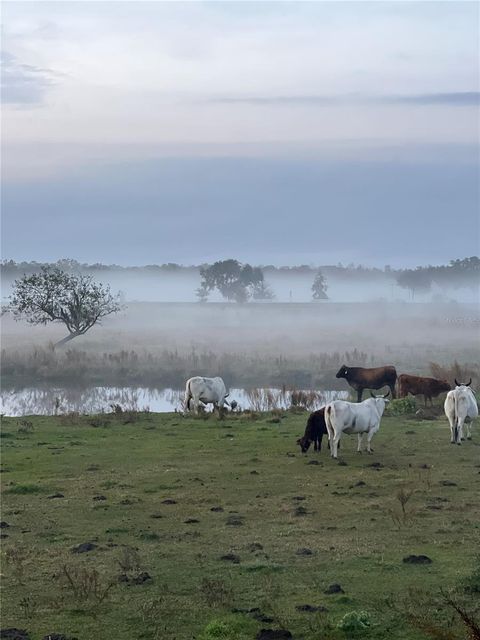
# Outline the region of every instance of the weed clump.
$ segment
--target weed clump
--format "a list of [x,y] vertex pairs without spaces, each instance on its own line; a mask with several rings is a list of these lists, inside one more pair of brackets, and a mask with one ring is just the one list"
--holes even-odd
[[371,618],[368,612],[364,611],[353,611],[344,615],[343,617],[337,625],[337,628],[345,633],[349,637],[363,635],[369,631],[371,627]]
[[245,616],[234,615],[219,619],[213,619],[206,625],[198,637],[198,640],[251,640],[254,636],[257,627],[255,622]]
[[34,484],[18,484],[13,486],[6,490],[6,493],[18,495],[28,495],[41,493],[45,492],[45,488],[39,486]]
[[416,402],[414,397],[408,396],[404,398],[393,399],[389,402],[385,410],[385,415],[390,416],[396,416],[407,415],[415,413],[416,409]]

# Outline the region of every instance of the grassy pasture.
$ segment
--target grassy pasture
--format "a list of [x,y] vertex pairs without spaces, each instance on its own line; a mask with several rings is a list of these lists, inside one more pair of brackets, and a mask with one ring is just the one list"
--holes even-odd
[[[361,637],[415,640],[430,637],[408,622],[409,614],[440,591],[460,585],[475,570],[480,538],[479,432],[461,447],[451,446],[445,417],[420,421],[411,416],[384,417],[379,434],[373,439],[374,455],[356,454],[356,437],[343,437],[341,455],[344,466],[330,460],[327,450],[302,456],[294,440],[302,434],[307,414],[286,412],[281,414],[229,415],[224,419],[184,418],[177,414],[147,414],[90,417],[66,416],[3,419],[3,522],[3,568],[2,627],[28,629],[31,640],[39,640],[49,633],[60,633],[86,640],[254,638],[260,628],[287,628],[296,640],[347,639],[357,635],[337,628],[339,621],[351,611],[368,611],[372,623]],[[466,638],[465,631],[454,612],[426,607],[426,615],[452,633],[451,638]],[[410,554],[429,556],[431,565],[412,565],[401,561]],[[74,554],[71,549],[87,541],[96,546],[88,552]],[[333,583],[341,585],[344,593],[323,593]],[[302,605],[325,607],[327,611],[300,611]],[[143,571],[152,579],[135,585]],[[401,496],[411,495],[402,509]]]

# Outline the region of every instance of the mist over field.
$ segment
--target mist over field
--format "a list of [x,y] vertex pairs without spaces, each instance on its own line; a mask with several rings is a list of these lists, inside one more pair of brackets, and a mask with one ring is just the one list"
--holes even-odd
[[[353,265],[347,266],[320,266],[321,273],[326,277],[328,300],[332,302],[409,302],[478,303],[480,299],[480,276],[470,273],[463,277],[459,276],[453,282],[439,283],[433,281],[428,288],[415,290],[413,298],[411,290],[398,284],[397,279],[402,270],[395,270],[390,267],[368,268]],[[112,290],[121,292],[122,299],[126,302],[197,302],[196,292],[201,282],[200,267],[183,267],[177,264],[137,267],[123,267],[103,265],[82,265],[76,261],[60,260],[57,264],[65,269],[91,274],[99,281],[110,285]],[[271,290],[277,302],[305,303],[312,301],[312,284],[317,270],[315,266],[298,266],[280,267],[266,266],[262,267],[265,282]],[[11,264],[5,260],[1,277],[2,299],[6,304],[15,279],[26,273],[37,272],[41,266],[35,263]],[[213,302],[225,301],[218,289],[209,293],[209,300]]]
[[[67,259],[45,267],[35,263],[3,262],[2,285],[5,303],[2,327],[2,383],[8,389],[78,387],[108,387],[166,389],[182,389],[186,380],[193,375],[223,376],[229,387],[247,388],[262,387],[300,388],[327,391],[348,389],[345,382],[334,377],[340,365],[375,366],[394,364],[399,372],[429,375],[436,372],[435,366],[444,367],[443,377],[451,378],[454,364],[477,380],[480,359],[479,260],[474,257],[444,265],[413,270],[373,269],[351,265],[324,266],[319,271],[309,266],[276,268],[270,265],[257,270],[263,286],[258,290],[235,279],[246,267],[235,261],[192,267],[177,265],[134,267],[83,265]],[[8,305],[15,283],[52,268],[109,285],[113,293],[119,292],[120,309],[65,345],[54,347],[65,338],[66,328],[62,322],[30,325],[25,315],[14,316]],[[220,279],[206,293],[203,302],[197,298],[213,269]],[[322,273],[320,299],[314,299],[313,281]],[[223,279],[232,267],[228,281],[235,289],[223,288]],[[230,299],[241,291],[243,296],[236,302]]]
[[444,640],[480,638],[479,475],[480,309],[480,3],[465,1],[212,1],[116,0],[93,2],[7,0],[2,3],[1,126],[0,388],[2,508],[0,527],[3,590],[0,637],[18,640],[281,640]]

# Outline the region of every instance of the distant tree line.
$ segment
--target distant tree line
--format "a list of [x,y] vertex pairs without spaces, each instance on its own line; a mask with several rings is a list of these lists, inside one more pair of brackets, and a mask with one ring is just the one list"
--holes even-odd
[[110,272],[131,273],[150,275],[158,275],[188,273],[200,273],[201,285],[195,292],[199,301],[206,302],[211,294],[216,290],[226,300],[240,302],[251,300],[271,300],[276,297],[264,278],[274,274],[305,275],[312,275],[312,300],[327,299],[327,281],[332,280],[341,280],[359,283],[363,280],[390,281],[409,291],[412,299],[419,293],[428,293],[434,285],[441,289],[455,289],[466,286],[474,288],[480,285],[480,257],[473,256],[468,258],[453,260],[447,265],[435,266],[420,266],[414,269],[394,269],[387,265],[382,269],[350,264],[325,265],[318,269],[308,265],[276,267],[272,265],[254,266],[231,259],[195,266],[185,266],[174,263],[167,263],[159,265],[127,266],[82,263],[71,259],[61,259],[55,263],[17,262],[10,260],[4,260],[1,265],[2,278],[7,280],[39,273],[44,269],[57,269],[67,274],[77,274],[91,275]]
[[[432,281],[452,283],[453,286],[463,286],[463,278],[478,281],[480,258],[475,256],[450,261],[448,265],[436,266],[420,266],[415,269],[395,269],[388,265],[383,268],[369,267],[352,263],[345,265],[340,262],[335,265],[324,265],[320,267],[325,277],[344,277],[348,278],[365,277],[371,278],[376,277],[383,278],[387,276],[394,279],[399,278],[406,273],[428,272]],[[141,266],[123,266],[115,264],[108,265],[100,263],[82,263],[72,259],[64,258],[54,263],[42,263],[34,261],[17,262],[11,259],[1,261],[2,274],[15,277],[21,275],[39,272],[42,267],[55,267],[67,272],[127,271],[133,273],[137,272],[156,273],[194,272],[208,268],[210,264],[192,265],[182,265],[175,263],[154,264]],[[318,267],[310,265],[286,266],[258,265],[264,274],[273,273],[306,274],[316,275]]]
[[469,258],[453,260],[447,266],[434,266],[418,267],[415,269],[407,269],[399,272],[396,277],[396,281],[399,286],[410,291],[412,299],[414,298],[416,293],[424,293],[429,292],[434,284],[443,289],[453,288],[454,289],[464,286],[477,287],[480,282],[480,258],[474,256]]

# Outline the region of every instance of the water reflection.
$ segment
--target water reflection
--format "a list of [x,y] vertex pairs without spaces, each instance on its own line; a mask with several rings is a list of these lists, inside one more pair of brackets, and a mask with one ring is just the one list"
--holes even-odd
[[[27,388],[20,390],[3,390],[0,394],[0,413],[7,416],[42,415],[62,414],[72,412],[84,414],[92,414],[112,411],[114,405],[120,405],[123,410],[162,412],[183,411],[183,403],[184,391],[171,389],[154,389],[139,387],[109,387],[99,386],[82,389],[50,388]],[[228,400],[236,400],[240,409],[268,410],[274,408],[285,408],[291,406],[292,392],[280,389],[257,389],[251,390],[231,389]],[[305,392],[309,398],[309,409],[312,410],[334,399],[347,397],[349,393],[341,391],[324,391],[320,392]]]

